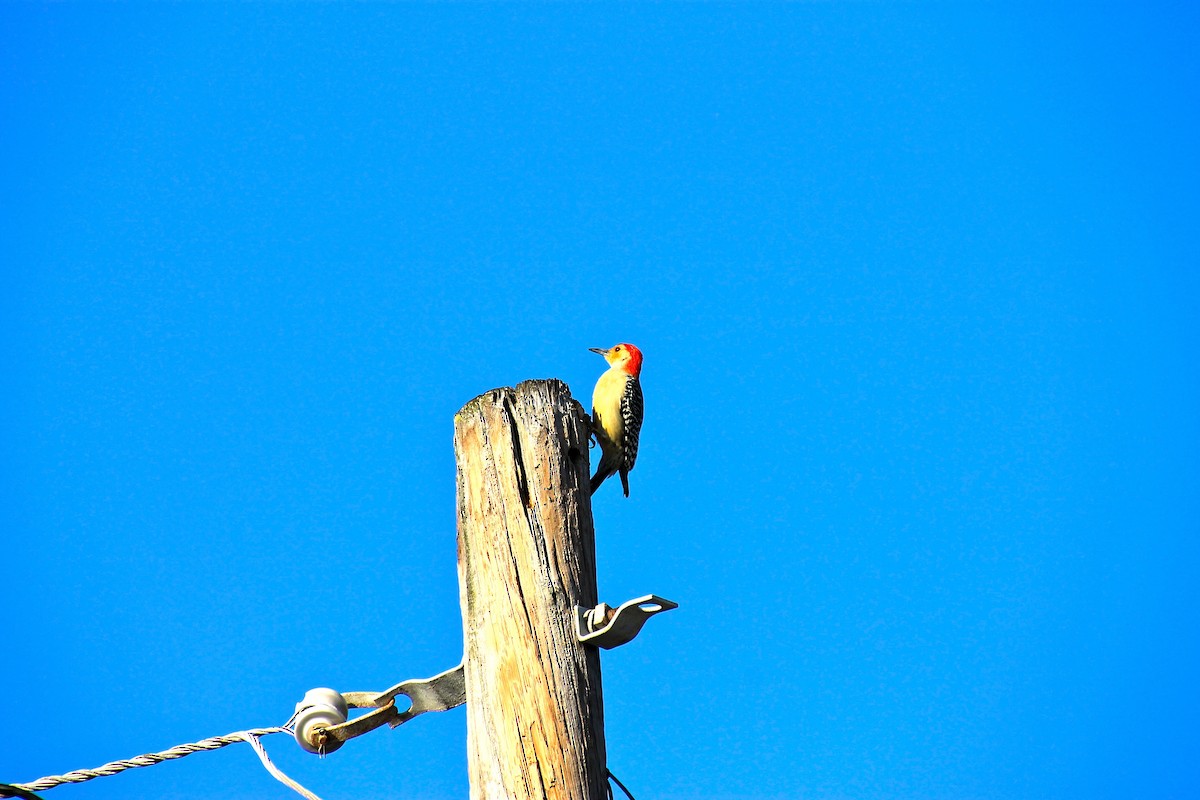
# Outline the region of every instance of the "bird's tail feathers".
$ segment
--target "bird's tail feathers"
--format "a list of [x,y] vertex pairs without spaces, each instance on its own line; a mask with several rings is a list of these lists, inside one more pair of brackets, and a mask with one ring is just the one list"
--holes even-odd
[[614,474],[615,470],[607,469],[602,465],[591,478],[590,485],[590,491],[592,495],[605,480]]

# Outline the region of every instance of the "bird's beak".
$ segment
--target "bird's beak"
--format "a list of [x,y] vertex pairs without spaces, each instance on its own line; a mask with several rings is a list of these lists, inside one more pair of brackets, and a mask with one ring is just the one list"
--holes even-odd
[[605,349],[599,348],[589,348],[589,351],[595,353],[605,356],[609,352]]

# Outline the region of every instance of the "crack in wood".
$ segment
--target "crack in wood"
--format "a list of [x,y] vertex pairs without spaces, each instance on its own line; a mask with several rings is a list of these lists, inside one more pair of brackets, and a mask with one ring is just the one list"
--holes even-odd
[[514,396],[509,392],[505,392],[502,404],[509,426],[513,451],[513,460],[515,465],[518,490],[523,506],[528,510],[531,506],[529,487],[520,438],[520,431],[517,419],[517,414],[512,401]]

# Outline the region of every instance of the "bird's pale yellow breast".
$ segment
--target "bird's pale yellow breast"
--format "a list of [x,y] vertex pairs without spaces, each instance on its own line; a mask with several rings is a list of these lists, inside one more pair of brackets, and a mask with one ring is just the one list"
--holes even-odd
[[624,372],[611,368],[598,379],[593,394],[593,408],[598,418],[598,423],[610,440],[619,443],[623,434],[624,423],[620,410],[627,377]]

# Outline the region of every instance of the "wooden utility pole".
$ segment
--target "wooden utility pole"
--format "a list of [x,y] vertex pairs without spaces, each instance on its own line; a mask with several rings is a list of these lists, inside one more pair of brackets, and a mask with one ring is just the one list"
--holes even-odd
[[466,404],[455,417],[455,450],[457,466],[458,568],[464,631],[464,661],[468,724],[468,765],[472,800],[572,799],[600,800],[606,796],[606,766],[599,653],[576,640],[574,606],[593,607],[597,604],[595,553],[589,485],[588,430],[584,411],[561,381],[549,380],[492,390]]

